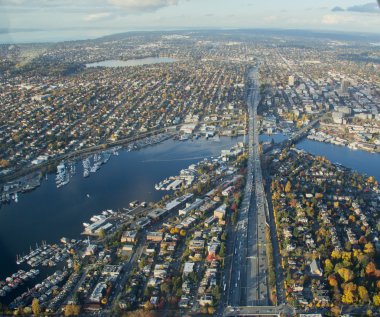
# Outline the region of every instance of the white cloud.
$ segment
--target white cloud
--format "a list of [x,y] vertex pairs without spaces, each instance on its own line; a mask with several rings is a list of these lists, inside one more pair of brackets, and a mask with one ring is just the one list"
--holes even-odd
[[89,22],[97,21],[106,19],[111,17],[112,15],[111,13],[107,12],[102,12],[98,13],[90,14],[84,17],[84,21]]
[[108,0],[108,3],[118,6],[131,11],[154,11],[164,7],[176,5],[178,4],[179,0]]

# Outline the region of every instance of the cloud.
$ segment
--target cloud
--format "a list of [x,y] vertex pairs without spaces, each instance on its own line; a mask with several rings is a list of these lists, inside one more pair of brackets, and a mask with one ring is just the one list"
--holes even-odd
[[164,7],[173,6],[178,4],[179,0],[108,0],[108,3],[125,9],[131,11],[135,12],[154,11]]
[[371,3],[373,2],[361,5],[357,5],[348,7],[345,9],[341,7],[337,6],[332,9],[331,11],[334,12],[342,12],[346,11],[348,12],[367,13],[380,13],[380,10],[378,5],[375,2]]
[[347,8],[347,11],[353,12],[372,13],[380,13],[380,10],[378,5],[374,2],[373,3],[369,3],[361,5],[352,6]]
[[87,22],[92,22],[101,20],[105,20],[111,18],[112,16],[113,15],[109,12],[99,12],[101,13],[96,13],[87,15],[82,19]]
[[335,12],[339,12],[346,11],[341,7],[337,6],[335,7],[330,11]]
[[59,6],[63,7],[69,5],[77,7],[83,6],[86,7],[92,7],[97,6],[105,8],[114,8],[121,9],[125,10],[129,12],[134,12],[155,11],[161,8],[171,6],[177,5],[181,0],[78,0],[10,0],[0,0],[0,4],[12,7],[27,7],[31,8],[50,7],[55,7]]

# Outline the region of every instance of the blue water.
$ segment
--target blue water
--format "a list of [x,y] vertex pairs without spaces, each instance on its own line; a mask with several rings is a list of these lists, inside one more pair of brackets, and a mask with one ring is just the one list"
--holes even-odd
[[288,135],[287,137],[286,135],[280,133],[269,135],[265,134],[261,134],[259,138],[261,142],[271,142],[272,138],[273,139],[275,143],[279,143],[283,141],[288,139]]
[[49,243],[58,242],[61,237],[78,238],[83,229],[82,222],[89,222],[90,217],[106,209],[116,210],[125,207],[133,200],[152,202],[157,201],[168,192],[155,190],[154,185],[170,175],[178,175],[180,170],[187,167],[205,157],[218,156],[221,150],[229,148],[241,139],[233,138],[221,138],[220,142],[200,140],[182,142],[169,140],[157,145],[134,152],[120,151],[120,156],[114,156],[96,173],[91,173],[89,178],[82,178],[82,162],[77,163],[77,173],[66,186],[57,189],[55,183],[55,174],[49,176],[47,181],[43,181],[40,187],[33,191],[25,194],[19,194],[19,203],[13,203],[0,207],[0,280],[17,271],[16,255],[28,252],[30,246],[34,247],[36,243],[45,240]]
[[108,68],[122,67],[135,66],[152,64],[163,63],[170,63],[178,61],[175,59],[163,57],[150,57],[148,58],[136,59],[126,60],[128,61],[118,60],[109,60],[98,62],[86,64],[86,67],[92,68],[93,67],[110,67]]
[[355,170],[359,172],[367,174],[369,176],[374,176],[380,182],[380,154],[376,153],[371,153],[359,150],[352,150],[346,147],[305,139],[296,145],[298,149],[302,149],[312,154],[317,155],[323,156],[330,160],[331,162],[335,163],[339,163],[345,166]]

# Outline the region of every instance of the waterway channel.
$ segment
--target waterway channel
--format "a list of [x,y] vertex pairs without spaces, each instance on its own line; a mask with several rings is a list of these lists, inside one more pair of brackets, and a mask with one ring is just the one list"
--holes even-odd
[[[110,209],[117,210],[128,206],[129,202],[135,200],[151,202],[158,200],[168,192],[154,190],[154,185],[170,175],[177,175],[180,170],[206,157],[218,156],[221,150],[229,148],[243,138],[231,138],[223,137],[218,141],[201,139],[183,142],[171,140],[133,152],[120,150],[118,156],[112,156],[108,163],[95,173],[91,173],[90,177],[83,178],[81,160],[76,163],[77,174],[72,177],[69,184],[60,188],[56,187],[54,174],[49,175],[47,180],[44,180],[39,188],[31,192],[19,195],[19,201],[0,207],[0,281],[20,269],[16,262],[16,255],[28,252],[30,247],[43,240],[49,243],[59,242],[60,237],[79,238],[83,229],[82,222],[89,222],[89,218],[103,210]],[[344,147],[303,139],[296,147],[317,155],[323,155],[334,163],[339,163],[365,174],[374,176],[380,182],[380,155],[368,153],[363,151],[355,151]],[[269,141],[273,138],[275,142],[280,142],[286,139],[285,135],[277,134],[272,136],[260,135],[260,141]],[[41,277],[45,277],[52,269],[47,269]]]
[[57,188],[55,182],[55,174],[49,175],[47,180],[43,180],[41,186],[32,192],[19,195],[18,203],[13,202],[8,205],[3,205],[0,210],[0,280],[17,271],[16,256],[28,253],[30,247],[35,248],[36,242],[40,244],[42,240],[52,243],[58,242],[61,237],[78,238],[83,230],[82,222],[89,222],[90,217],[106,209],[116,210],[128,206],[129,202],[135,200],[151,202],[157,201],[168,192],[154,190],[154,185],[165,178],[172,175],[178,175],[180,170],[206,157],[219,156],[222,149],[228,149],[242,138],[230,138],[224,137],[217,141],[200,139],[192,141],[181,142],[170,139],[160,144],[131,152],[120,150],[119,155],[113,157],[95,173],[91,173],[90,177],[83,178],[81,161],[76,163],[76,174],[65,187]]

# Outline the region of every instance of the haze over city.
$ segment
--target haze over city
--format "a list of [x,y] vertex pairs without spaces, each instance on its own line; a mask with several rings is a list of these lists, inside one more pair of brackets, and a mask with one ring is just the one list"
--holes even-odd
[[[379,8],[375,1],[361,0],[322,0],[318,1],[304,0],[285,1],[275,0],[264,1],[242,0],[233,1],[225,0],[96,0],[67,1],[57,0],[48,1],[43,0],[2,0],[0,16],[0,30],[6,33],[42,31],[51,33],[56,32],[63,36],[65,31],[73,37],[82,38],[88,37],[92,38],[118,32],[142,30],[163,30],[193,28],[254,28],[328,30],[338,31],[379,33],[380,27]],[[8,36],[9,41],[12,41],[12,36]],[[74,30],[82,30],[75,34]],[[17,33],[13,38],[17,40]],[[44,41],[43,37],[38,41]],[[6,40],[1,38],[2,43]]]

